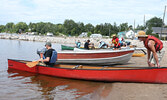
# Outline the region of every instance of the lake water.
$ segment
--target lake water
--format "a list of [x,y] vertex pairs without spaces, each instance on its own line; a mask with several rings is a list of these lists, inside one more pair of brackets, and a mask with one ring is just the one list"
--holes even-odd
[[[108,83],[97,82],[85,81],[68,79],[52,77],[51,76],[41,75],[34,74],[22,71],[14,70],[12,69],[8,70],[8,64],[7,59],[29,60],[35,60],[39,59],[39,57],[36,53],[37,49],[43,48],[45,44],[44,42],[21,41],[17,40],[8,40],[0,39],[0,57],[0,91],[1,95],[0,96],[0,100],[20,100],[27,99],[54,100],[52,99],[59,100],[63,100],[84,99],[90,99],[92,94],[93,93],[103,85]],[[58,52],[60,49],[60,44],[52,44],[54,49],[55,48]]]

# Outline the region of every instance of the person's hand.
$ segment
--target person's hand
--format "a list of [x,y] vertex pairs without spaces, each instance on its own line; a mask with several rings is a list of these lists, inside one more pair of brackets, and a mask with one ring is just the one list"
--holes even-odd
[[43,62],[43,58],[41,58],[37,61]]
[[40,61],[41,61],[41,59],[37,60]]
[[160,64],[158,62],[157,67],[160,68]]

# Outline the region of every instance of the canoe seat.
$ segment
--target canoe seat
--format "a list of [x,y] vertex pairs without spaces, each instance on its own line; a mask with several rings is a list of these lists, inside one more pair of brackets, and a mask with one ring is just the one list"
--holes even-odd
[[73,67],[73,69],[82,68],[82,65],[77,65]]
[[104,69],[108,67],[110,66],[104,66],[100,69]]

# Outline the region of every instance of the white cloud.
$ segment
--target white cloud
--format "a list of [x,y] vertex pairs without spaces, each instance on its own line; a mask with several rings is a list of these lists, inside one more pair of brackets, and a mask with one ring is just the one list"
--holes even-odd
[[138,24],[142,25],[143,21],[144,15],[146,16],[146,20],[155,16],[160,17],[162,18],[165,4],[167,4],[167,0],[142,0],[138,1],[134,0],[0,0],[0,24],[5,24],[8,22],[14,22],[16,23],[22,21],[29,23],[30,22],[49,21],[53,23],[62,23],[66,19],[72,19],[77,22],[91,23],[95,25],[98,24],[107,22],[108,23],[112,23],[116,22],[118,24],[125,22],[128,22],[129,24],[133,24],[135,19],[136,23],[136,25]]

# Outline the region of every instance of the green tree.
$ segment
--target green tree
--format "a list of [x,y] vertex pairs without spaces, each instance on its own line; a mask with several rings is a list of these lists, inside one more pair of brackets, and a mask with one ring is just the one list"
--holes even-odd
[[146,22],[146,25],[147,29],[146,34],[151,35],[155,35],[153,36],[159,37],[158,34],[152,34],[152,31],[153,33],[152,27],[161,27],[163,24],[164,26],[164,24],[161,18],[154,17],[152,18]]
[[149,27],[161,27],[163,24],[164,26],[164,24],[161,18],[154,17],[150,19],[151,20],[146,21],[146,26]]
[[[133,26],[131,24],[128,28],[128,29],[133,30]],[[134,28],[134,30],[135,30],[135,29]]]
[[110,23],[105,23],[103,26],[102,35],[107,36],[111,35],[111,31],[113,27]]
[[4,25],[0,25],[0,33],[5,31],[5,26]]
[[46,23],[40,22],[36,24],[36,32],[43,34],[47,33],[46,32],[46,29],[44,28],[45,24]]
[[63,26],[64,24],[65,31],[66,33],[64,34],[71,35],[75,35],[76,31],[77,24],[72,20],[65,20]]
[[15,24],[12,22],[8,23],[5,25],[5,31],[8,32],[12,33],[15,32]]
[[93,33],[89,32],[88,32],[87,36],[90,37],[90,35]]
[[128,23],[123,23],[119,25],[119,31],[125,31],[129,30],[129,28]]
[[153,31],[151,27],[149,27],[146,32],[147,35],[151,35]]
[[24,22],[20,22],[16,24],[15,27],[17,33],[21,32],[19,31],[21,30],[23,32],[27,32],[28,30],[28,25]]
[[55,27],[55,31],[58,36],[59,33],[64,34],[65,34],[65,29],[63,25],[61,24],[56,24]]
[[94,33],[100,33],[101,25],[96,25],[94,29]]
[[77,30],[76,34],[77,36],[83,32],[85,32],[85,28],[84,23],[80,22],[78,23],[77,24],[77,28],[76,32]]
[[114,24],[111,28],[110,33],[111,33],[110,36],[113,34],[117,34],[119,32],[119,28],[116,23],[115,21]]
[[136,28],[136,30],[145,30],[145,27],[141,25],[142,26],[138,25]]
[[30,32],[36,32],[36,27],[37,27],[36,23],[32,23],[30,22],[28,26],[30,30]]
[[91,24],[89,23],[85,25],[85,32],[89,32],[94,33],[94,26]]

